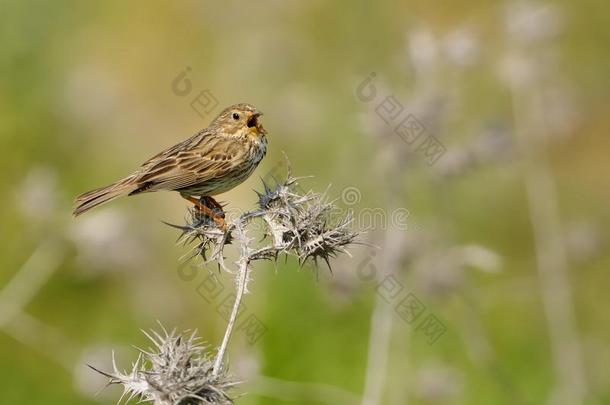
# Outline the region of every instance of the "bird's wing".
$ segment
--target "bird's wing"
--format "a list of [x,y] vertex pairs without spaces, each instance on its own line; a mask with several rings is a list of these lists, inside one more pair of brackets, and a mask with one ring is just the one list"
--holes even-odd
[[200,138],[194,137],[163,152],[152,158],[143,165],[137,180],[141,188],[135,192],[163,190],[176,190],[202,183],[214,178],[221,177],[231,171],[240,160],[237,155],[240,149],[234,147],[235,141],[217,137],[204,136]]
[[183,141],[166,149],[144,162],[141,166],[142,169],[145,169],[149,166],[153,165],[166,158],[170,156],[176,155],[179,151],[188,151],[194,149],[204,142],[205,140],[209,140],[210,136],[210,132],[202,131]]

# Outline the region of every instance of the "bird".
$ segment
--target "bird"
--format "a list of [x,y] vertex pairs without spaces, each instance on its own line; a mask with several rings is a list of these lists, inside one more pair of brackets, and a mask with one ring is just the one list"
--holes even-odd
[[91,209],[123,196],[130,196],[164,190],[179,192],[181,196],[195,205],[202,212],[214,220],[222,228],[226,230],[222,206],[212,197],[232,189],[244,181],[252,174],[267,152],[267,132],[262,125],[261,120],[262,113],[251,104],[239,103],[225,108],[211,123],[208,127],[196,133],[189,138],[157,154],[146,161],[130,175],[107,186],[91,190],[76,197],[73,215],[76,217]]

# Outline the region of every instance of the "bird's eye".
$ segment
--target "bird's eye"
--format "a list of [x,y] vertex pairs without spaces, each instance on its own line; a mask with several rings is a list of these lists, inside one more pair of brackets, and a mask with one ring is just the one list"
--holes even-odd
[[238,113],[233,113],[232,118],[235,120],[239,120],[240,116]]

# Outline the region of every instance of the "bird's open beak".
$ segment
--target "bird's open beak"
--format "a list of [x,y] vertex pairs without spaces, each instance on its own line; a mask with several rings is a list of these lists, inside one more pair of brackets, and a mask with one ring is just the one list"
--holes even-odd
[[247,122],[247,126],[254,129],[258,132],[262,134],[266,134],[266,130],[262,127],[262,125],[260,121],[260,117],[264,114],[257,112],[251,116]]

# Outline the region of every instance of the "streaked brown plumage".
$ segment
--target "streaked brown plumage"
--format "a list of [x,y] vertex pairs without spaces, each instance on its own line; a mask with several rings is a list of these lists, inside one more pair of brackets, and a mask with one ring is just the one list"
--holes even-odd
[[143,163],[140,168],[127,177],[108,186],[90,191],[77,197],[73,214],[77,216],[97,206],[122,196],[165,190],[178,191],[185,198],[195,203],[194,197],[213,196],[230,190],[248,178],[266,154],[266,131],[262,126],[259,119],[262,114],[253,106],[248,104],[237,104],[227,108],[205,129],[197,133],[188,139],[160,153]]

